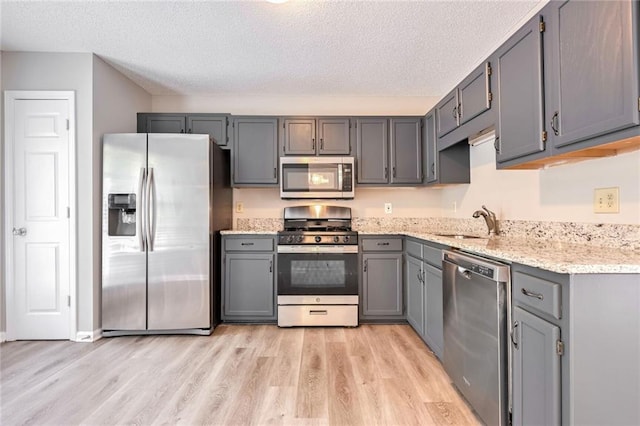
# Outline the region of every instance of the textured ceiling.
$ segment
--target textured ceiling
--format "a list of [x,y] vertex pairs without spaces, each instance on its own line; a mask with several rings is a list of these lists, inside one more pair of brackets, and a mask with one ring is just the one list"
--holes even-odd
[[349,1],[338,2],[293,0],[283,4],[252,1],[215,2],[199,1],[144,2],[78,1],[69,2],[1,1],[1,50],[9,51],[94,52],[153,94],[316,95],[390,96],[441,96],[451,89],[509,33],[541,1],[391,1],[387,2]]

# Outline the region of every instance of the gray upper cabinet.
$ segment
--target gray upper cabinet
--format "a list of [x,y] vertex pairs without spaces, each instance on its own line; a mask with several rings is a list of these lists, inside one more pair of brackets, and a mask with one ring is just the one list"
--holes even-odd
[[384,184],[388,183],[388,118],[381,117],[379,118],[361,118],[356,120],[357,169],[357,180],[358,184]]
[[494,56],[499,103],[496,136],[497,161],[501,162],[519,157],[544,151],[547,136],[544,123],[543,60],[542,27],[543,21],[541,16],[535,16],[498,49]]
[[277,185],[278,181],[277,167],[278,163],[277,149],[278,145],[278,119],[267,117],[235,117],[233,125],[232,176],[232,186],[270,186]]
[[423,181],[422,158],[422,140],[421,117],[379,117],[377,118],[357,118],[355,124],[357,152],[357,172],[358,184],[395,185],[404,185],[419,184]]
[[390,182],[393,184],[418,184],[422,182],[422,157],[421,134],[421,119],[415,118],[390,118],[391,176]]
[[458,105],[459,125],[463,125],[491,108],[492,95],[490,86],[491,64],[488,62],[479,67],[463,80],[458,87]]
[[283,134],[282,139],[283,155],[350,155],[351,151],[350,140],[350,120],[347,118],[283,118],[282,125]]
[[283,122],[283,150],[285,155],[315,155],[316,151],[316,131],[314,119],[292,118],[286,118],[282,120]]
[[438,165],[437,162],[438,157],[437,154],[437,149],[435,125],[436,111],[432,110],[424,116],[423,129],[422,127],[423,135],[423,143],[425,148],[423,155],[423,166],[426,170],[426,184],[437,182]]
[[459,101],[458,100],[458,89],[456,88],[437,104],[435,108],[437,113],[437,137],[442,137],[458,127],[459,123],[458,108]]
[[437,113],[436,124],[437,135],[440,139],[457,128],[471,121],[486,111],[490,110],[493,96],[491,92],[491,65],[488,61],[477,68],[468,76],[451,92],[438,103],[435,108]]
[[560,357],[556,350],[556,343],[560,338],[560,328],[516,306],[513,310],[514,331],[513,339],[513,425],[561,425],[561,366]]
[[227,129],[230,117],[226,114],[183,114],[161,113],[138,113],[137,122],[137,131],[140,133],[181,133],[208,134],[211,140],[224,149],[230,149]]
[[560,147],[603,134],[639,124],[639,85],[638,57],[639,5],[637,1],[559,1],[548,4],[543,11],[550,16],[548,32],[545,42],[551,67],[550,72],[546,77],[545,84],[548,89],[547,120],[551,125],[553,146]]

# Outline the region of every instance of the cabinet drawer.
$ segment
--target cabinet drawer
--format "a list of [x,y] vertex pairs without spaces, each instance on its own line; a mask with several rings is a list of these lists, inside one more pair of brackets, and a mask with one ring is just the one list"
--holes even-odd
[[442,250],[438,248],[432,247],[428,245],[424,245],[423,250],[423,259],[428,263],[438,268],[438,269],[442,269]]
[[238,239],[226,239],[224,247],[226,251],[274,251],[274,239],[243,238]]
[[363,251],[402,251],[402,239],[398,238],[374,238],[370,239],[368,238],[362,240]]
[[417,258],[422,259],[423,255],[423,246],[422,244],[412,240],[406,240],[406,252],[410,255]]
[[544,313],[551,315],[557,319],[561,319],[561,288],[560,284],[542,279],[516,271],[513,276],[513,299],[524,305],[529,306]]

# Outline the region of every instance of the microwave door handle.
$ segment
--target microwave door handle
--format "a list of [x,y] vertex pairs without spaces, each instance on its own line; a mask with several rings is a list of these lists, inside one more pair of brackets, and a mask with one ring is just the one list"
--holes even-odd
[[343,164],[341,163],[342,164],[338,164],[338,191],[342,192],[343,190]]

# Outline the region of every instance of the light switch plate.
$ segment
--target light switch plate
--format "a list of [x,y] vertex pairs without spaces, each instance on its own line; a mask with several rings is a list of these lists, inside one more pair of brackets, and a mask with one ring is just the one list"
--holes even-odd
[[594,213],[619,213],[619,187],[611,187],[609,188],[596,188],[594,191]]
[[236,202],[236,213],[243,213],[244,211],[244,207],[242,202]]

